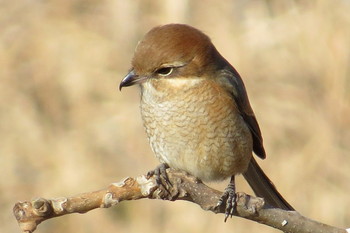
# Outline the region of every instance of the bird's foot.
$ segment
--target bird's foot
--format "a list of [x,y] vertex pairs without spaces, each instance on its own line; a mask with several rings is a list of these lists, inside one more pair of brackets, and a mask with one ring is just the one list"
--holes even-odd
[[148,179],[153,176],[155,177],[156,184],[161,187],[169,194],[170,194],[169,188],[173,187],[172,186],[172,185],[167,174],[166,169],[169,168],[168,164],[164,163],[159,164],[154,170],[149,171],[146,176],[147,178]]
[[217,206],[220,206],[225,205],[225,217],[224,222],[226,222],[228,218],[228,217],[232,217],[234,213],[236,205],[236,192],[234,176],[232,176],[230,182],[226,188],[223,195],[221,197],[218,202]]

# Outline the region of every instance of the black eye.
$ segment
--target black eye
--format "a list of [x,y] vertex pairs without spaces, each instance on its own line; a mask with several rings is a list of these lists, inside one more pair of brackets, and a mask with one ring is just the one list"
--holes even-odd
[[173,67],[165,67],[161,68],[157,70],[156,69],[156,73],[162,76],[167,76],[171,74],[173,70]]

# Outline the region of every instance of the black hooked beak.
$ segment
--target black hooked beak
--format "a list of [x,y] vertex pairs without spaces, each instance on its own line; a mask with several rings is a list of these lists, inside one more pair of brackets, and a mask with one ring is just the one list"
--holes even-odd
[[130,86],[141,83],[148,78],[146,77],[148,76],[140,76],[136,74],[135,73],[133,69],[124,77],[119,86],[119,90],[120,90],[124,87]]

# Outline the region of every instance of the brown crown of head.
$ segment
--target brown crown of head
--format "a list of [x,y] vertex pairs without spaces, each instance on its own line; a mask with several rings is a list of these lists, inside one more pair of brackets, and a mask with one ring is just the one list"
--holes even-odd
[[225,61],[213,45],[209,37],[199,30],[190,26],[182,24],[170,24],[156,27],[149,31],[137,45],[132,62],[132,66],[135,73],[139,75],[145,75],[150,74],[163,67],[179,67],[186,66],[186,69],[182,70],[181,76],[185,77],[195,75],[200,76],[204,73],[209,73],[225,63]]

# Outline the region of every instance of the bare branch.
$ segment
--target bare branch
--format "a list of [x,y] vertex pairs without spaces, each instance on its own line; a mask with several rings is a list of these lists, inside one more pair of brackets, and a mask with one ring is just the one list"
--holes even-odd
[[[168,176],[173,186],[158,186],[153,177],[148,179],[143,175],[136,178],[127,178],[117,183],[113,183],[106,188],[101,190],[82,194],[66,198],[66,197],[50,199],[38,198],[34,200],[21,202],[16,203],[13,210],[22,232],[29,233],[33,232],[40,223],[48,219],[73,213],[84,213],[97,208],[107,208],[116,205],[120,202],[127,200],[135,200],[143,198],[173,200],[186,200],[198,204],[202,209],[211,211],[215,213],[224,213],[224,207],[217,205],[218,201],[223,193],[207,186],[194,177],[179,171],[168,169]],[[251,196],[244,193],[237,193],[237,203],[235,215],[241,217],[248,219],[291,233],[321,232],[334,233],[346,233],[346,229],[341,229],[317,222],[307,218],[294,211],[285,211],[280,209],[270,208],[264,204],[264,199]]]

